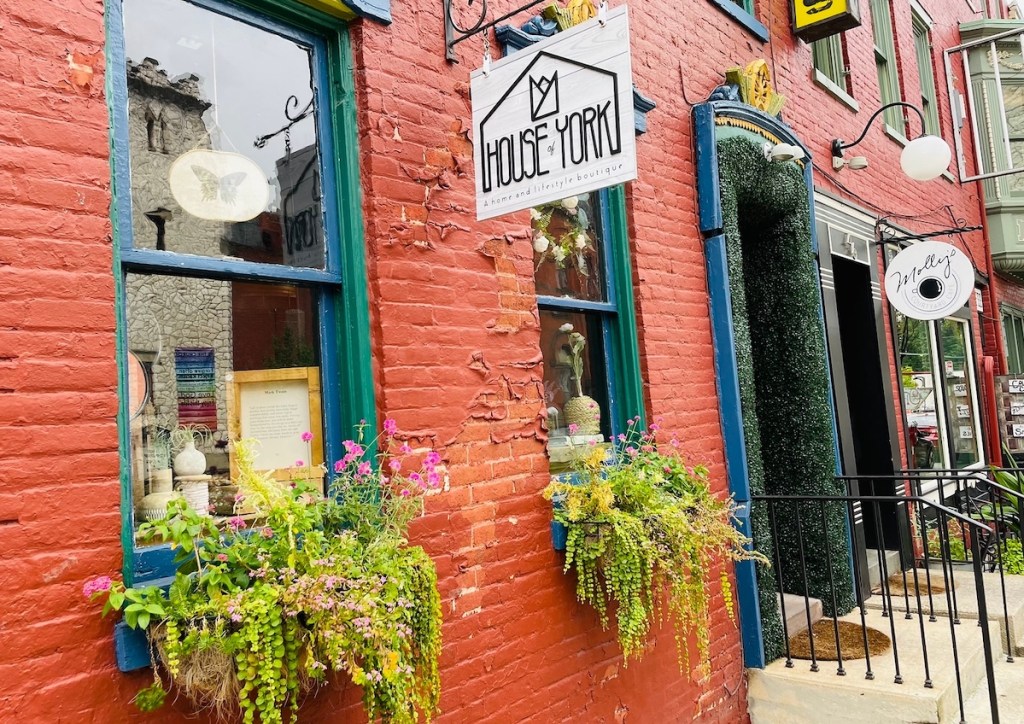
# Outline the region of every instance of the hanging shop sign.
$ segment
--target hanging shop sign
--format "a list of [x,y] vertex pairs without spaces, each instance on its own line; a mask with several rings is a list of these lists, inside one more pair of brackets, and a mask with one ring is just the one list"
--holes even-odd
[[636,164],[633,97],[627,8],[622,6],[608,12],[603,21],[596,18],[562,32],[471,74],[476,181],[477,219],[486,219],[636,179]]
[[943,318],[962,308],[968,301],[974,287],[974,267],[965,254],[952,245],[934,241],[921,241],[905,248],[894,257],[886,270],[886,293],[888,300],[898,311],[911,318],[922,320],[934,320]]
[[807,42],[818,40],[861,25],[858,0],[790,0],[791,4],[793,31],[796,36]]

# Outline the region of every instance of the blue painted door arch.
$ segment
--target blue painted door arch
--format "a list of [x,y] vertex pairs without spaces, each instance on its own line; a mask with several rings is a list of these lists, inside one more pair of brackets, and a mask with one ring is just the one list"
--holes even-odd
[[[719,128],[729,128],[767,144],[788,143],[804,149],[803,177],[807,190],[811,233],[810,240],[813,257],[817,260],[818,248],[814,233],[813,179],[810,153],[788,127],[775,118],[736,100],[711,100],[695,107],[693,114],[695,134],[700,229],[704,239],[717,383],[729,489],[737,504],[739,526],[748,537],[752,537],[750,469],[744,430],[729,272],[718,153]],[[756,566],[754,562],[741,562],[736,565],[737,592],[745,666],[764,667],[766,660]],[[836,473],[840,473],[837,435],[830,380],[829,389],[833,447],[836,454]],[[814,273],[818,288],[818,313],[824,328],[818,269],[815,263]],[[711,96],[730,97],[729,87]]]

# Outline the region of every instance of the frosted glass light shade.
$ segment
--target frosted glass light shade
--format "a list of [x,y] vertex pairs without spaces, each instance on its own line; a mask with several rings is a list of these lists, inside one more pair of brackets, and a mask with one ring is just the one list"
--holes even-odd
[[951,160],[951,151],[949,145],[940,137],[929,135],[925,135],[909,142],[902,151],[900,162],[902,169],[906,175],[915,180],[922,181],[928,181],[939,177],[947,168]]

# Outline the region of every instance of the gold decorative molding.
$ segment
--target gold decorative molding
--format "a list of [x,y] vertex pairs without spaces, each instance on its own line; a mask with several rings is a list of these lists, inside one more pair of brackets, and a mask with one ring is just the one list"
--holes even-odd
[[727,82],[738,86],[741,100],[746,103],[772,116],[777,116],[786,102],[785,96],[775,92],[771,78],[771,73],[765,60],[760,59],[751,62],[744,68],[735,67],[727,70],[726,75]]

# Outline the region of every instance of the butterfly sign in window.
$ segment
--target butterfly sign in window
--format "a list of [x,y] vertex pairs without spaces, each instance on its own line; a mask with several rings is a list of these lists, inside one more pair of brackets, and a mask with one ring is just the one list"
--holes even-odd
[[241,154],[201,149],[196,149],[183,154],[177,158],[171,166],[169,173],[170,188],[175,199],[187,213],[206,220],[238,222],[250,220],[265,210],[270,198],[270,189],[266,175],[256,163]]

